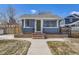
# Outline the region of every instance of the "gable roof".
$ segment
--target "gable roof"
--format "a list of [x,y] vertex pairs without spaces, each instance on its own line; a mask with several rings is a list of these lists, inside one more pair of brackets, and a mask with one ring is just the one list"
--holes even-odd
[[22,19],[49,19],[47,18],[52,19],[60,19],[62,18],[56,15],[50,14],[25,14],[19,17]]
[[64,18],[67,19],[71,19],[72,18],[79,19],[79,15],[75,14],[71,14],[73,15],[70,15]]

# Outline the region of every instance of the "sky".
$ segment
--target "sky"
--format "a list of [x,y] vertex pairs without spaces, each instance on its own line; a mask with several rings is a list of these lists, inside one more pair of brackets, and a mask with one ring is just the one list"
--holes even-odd
[[[79,4],[12,4],[11,7],[12,6],[16,9],[16,13],[17,15],[28,14],[33,14],[40,11],[49,11],[53,14],[63,17],[69,16],[68,15],[72,12],[79,12]],[[8,4],[0,4],[0,12],[5,12],[7,7],[9,6],[11,5]]]

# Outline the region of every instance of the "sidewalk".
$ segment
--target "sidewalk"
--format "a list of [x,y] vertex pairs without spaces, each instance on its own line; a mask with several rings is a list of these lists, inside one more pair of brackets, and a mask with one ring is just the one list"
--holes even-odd
[[45,40],[35,40],[31,41],[31,46],[28,51],[27,55],[51,55],[51,53]]
[[8,39],[14,39],[14,35],[12,34],[7,34],[5,35],[0,35],[0,40],[5,39],[5,40]]

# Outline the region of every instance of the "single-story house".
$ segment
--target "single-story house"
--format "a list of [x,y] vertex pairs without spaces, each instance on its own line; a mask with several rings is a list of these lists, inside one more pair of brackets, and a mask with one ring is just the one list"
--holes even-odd
[[37,14],[25,14],[20,17],[20,18],[22,21],[22,32],[24,33],[28,33],[28,32],[32,33],[36,32],[45,33],[59,33],[59,29],[60,25],[59,27],[59,22],[61,19],[62,18],[58,16],[51,13],[39,13]]

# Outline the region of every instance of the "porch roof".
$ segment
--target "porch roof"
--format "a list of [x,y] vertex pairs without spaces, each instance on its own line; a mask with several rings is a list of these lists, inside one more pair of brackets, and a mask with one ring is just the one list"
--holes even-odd
[[58,20],[62,18],[56,15],[50,14],[25,14],[19,17],[22,19],[41,19],[39,20],[44,19],[51,19],[54,20],[52,19],[56,20],[54,19]]

